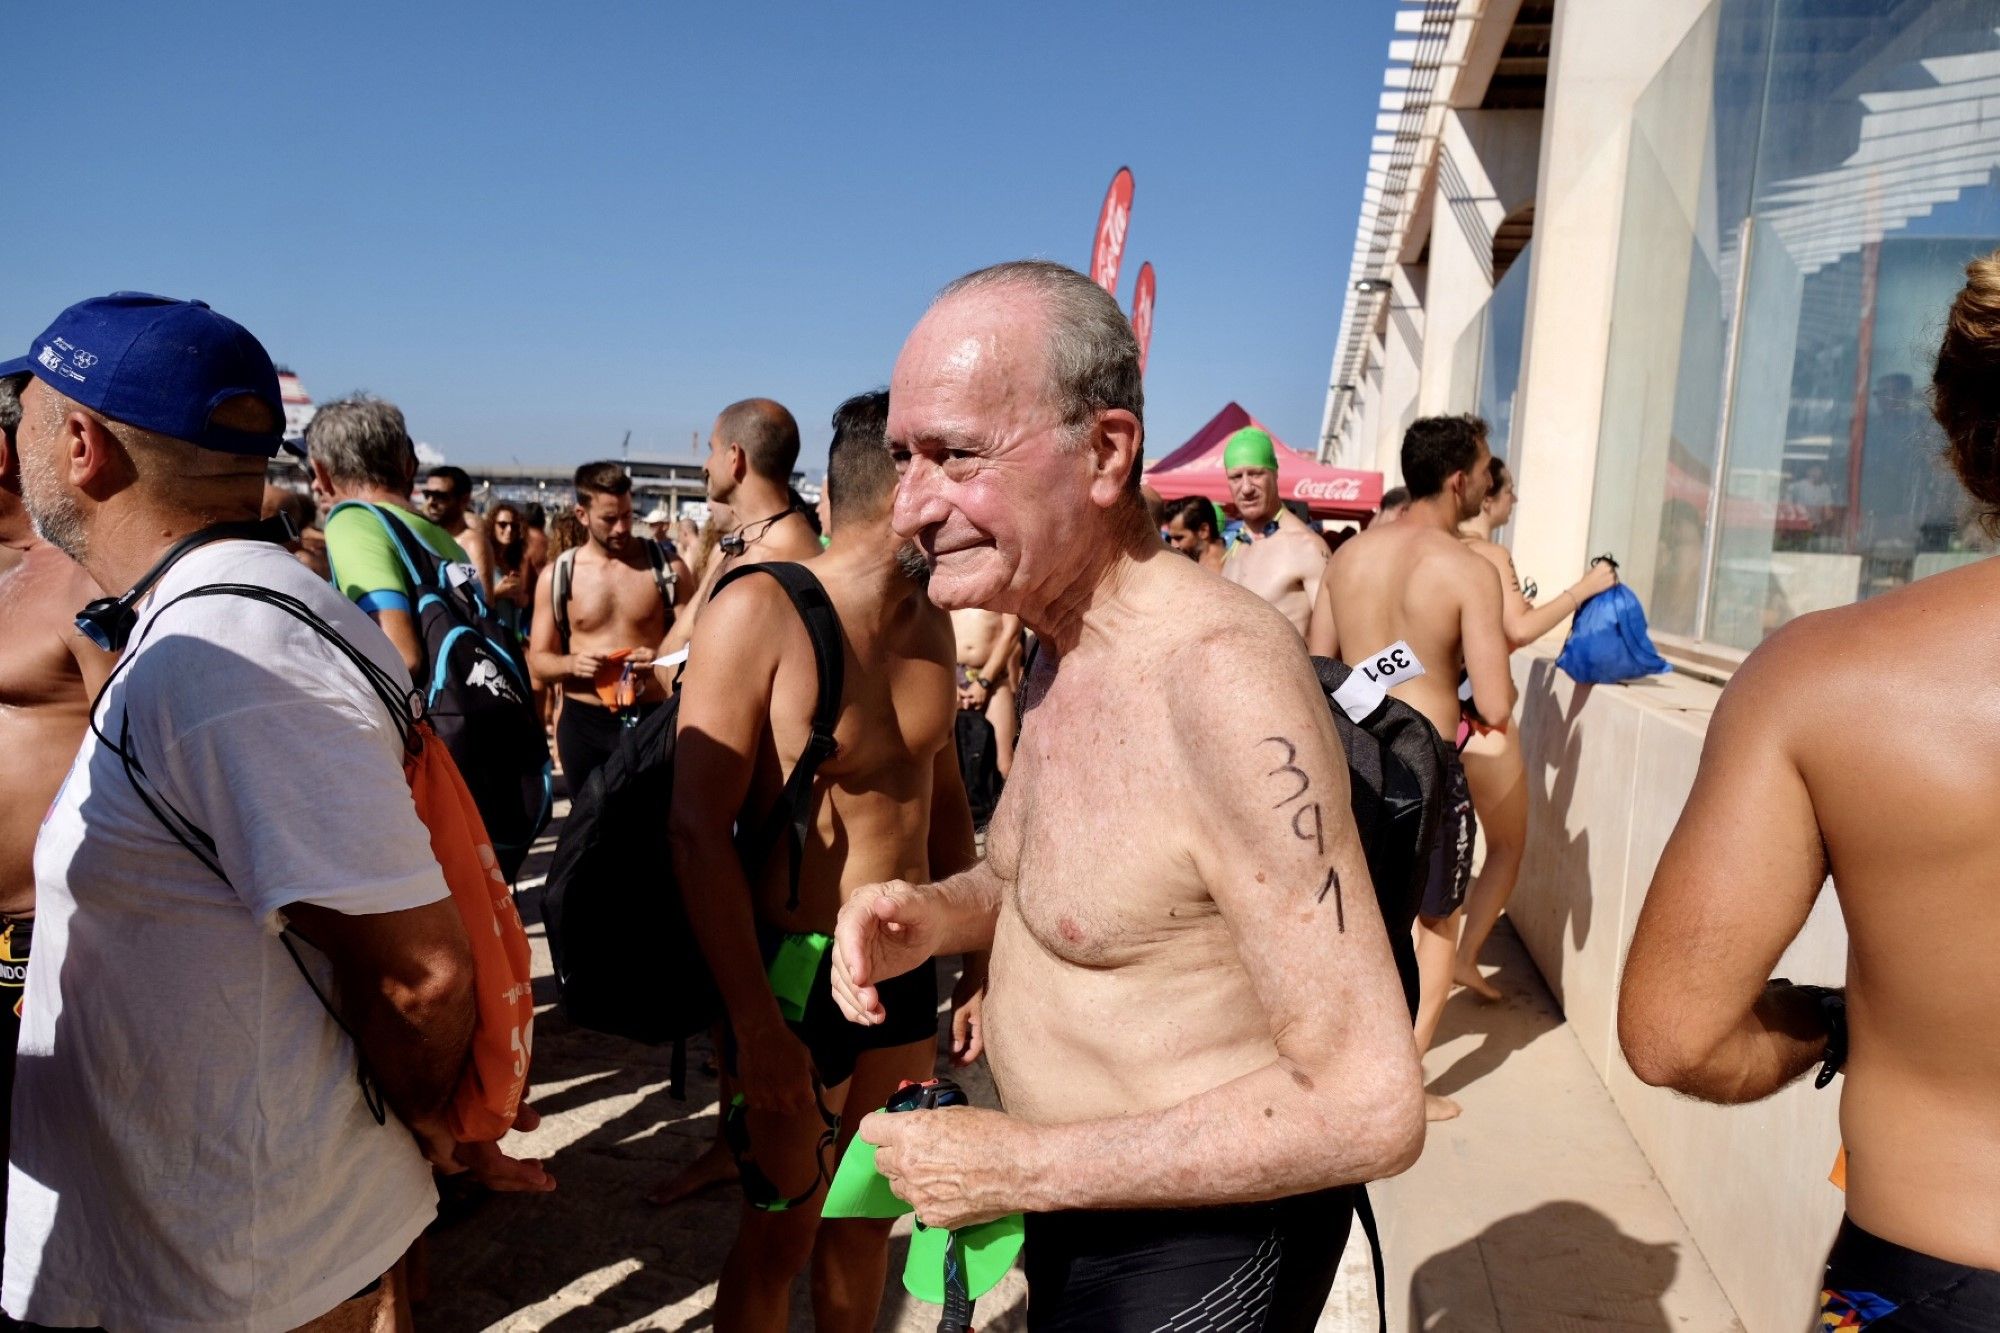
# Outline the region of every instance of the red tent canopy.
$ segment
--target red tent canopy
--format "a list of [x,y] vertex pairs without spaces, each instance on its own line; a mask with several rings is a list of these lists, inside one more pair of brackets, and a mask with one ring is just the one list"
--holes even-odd
[[[1223,463],[1224,443],[1231,434],[1247,425],[1269,431],[1233,400],[1184,444],[1148,468],[1143,479],[1168,500],[1196,494],[1227,507],[1232,504]],[[1339,468],[1319,463],[1312,455],[1291,448],[1273,436],[1279,460],[1279,490],[1281,500],[1305,502],[1316,518],[1364,518],[1379,510],[1383,487],[1380,473]]]

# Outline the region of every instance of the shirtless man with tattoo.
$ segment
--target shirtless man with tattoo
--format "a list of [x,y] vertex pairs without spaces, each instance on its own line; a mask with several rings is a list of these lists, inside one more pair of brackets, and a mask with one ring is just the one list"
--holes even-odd
[[[986,1050],[1006,1111],[965,1108],[863,1120],[878,1166],[926,1224],[952,1227],[1025,1211],[1032,1328],[1103,1332],[1158,1329],[1185,1311],[1283,1333],[1312,1329],[1343,1249],[1357,1183],[1401,1172],[1422,1148],[1421,1090],[1407,1013],[1349,809],[1346,769],[1329,710],[1291,626],[1255,595],[1220,582],[1162,544],[1139,496],[1143,403],[1135,339],[1113,299],[1083,276],[1047,261],[1022,261],[970,274],[945,289],[907,341],[891,376],[890,444],[902,470],[894,523],[932,562],[932,601],[1020,615],[1043,644],[1025,685],[1029,716],[981,864],[933,884],[894,879],[853,892],[841,913],[835,948],[834,991],[848,1017],[869,1026],[896,1021],[895,981],[937,955],[991,948]],[[1256,689],[1186,688],[1223,679],[1255,679]]]
[[1282,507],[1279,499],[1277,450],[1270,435],[1255,427],[1245,427],[1233,433],[1225,443],[1224,462],[1232,498],[1243,526],[1234,544],[1229,548],[1223,570],[1225,577],[1257,594],[1277,608],[1303,638],[1311,619],[1314,596],[1329,555],[1326,544],[1312,528]]
[[[1470,677],[1473,710],[1484,725],[1507,726],[1514,703],[1499,575],[1492,565],[1466,548],[1457,536],[1459,525],[1478,512],[1489,478],[1485,424],[1473,416],[1419,418],[1405,433],[1401,463],[1412,500],[1405,515],[1387,526],[1374,526],[1345,543],[1326,566],[1307,639],[1310,652],[1381,673],[1391,693],[1424,714],[1445,739],[1455,737],[1462,711],[1458,687],[1462,672]],[[1463,766],[1454,761],[1447,774],[1447,815],[1415,926],[1420,989],[1416,1036],[1419,1053],[1427,1050],[1449,995],[1474,846],[1474,821]],[[1449,1119],[1460,1111],[1448,1098],[1429,1096],[1428,1118]]]
[[[717,1333],[787,1329],[792,1280],[810,1264],[815,1326],[826,1333],[870,1333],[887,1279],[889,1220],[820,1221],[824,1174],[852,1134],[861,1112],[881,1105],[903,1082],[930,1078],[937,1055],[936,974],[929,966],[892,983],[896,1013],[886,1025],[863,1027],[844,1021],[831,992],[828,939],[843,901],[855,890],[886,878],[953,874],[973,861],[973,828],[953,746],[952,631],[948,618],[923,596],[924,560],[889,525],[897,474],[882,441],[883,395],[871,393],[872,425],[837,435],[828,457],[833,544],[808,564],[840,619],[846,654],[835,750],[818,769],[812,818],[793,901],[788,853],[780,846],[746,876],[736,828],[760,829],[808,740],[818,681],[811,644],[797,611],[775,579],[754,575],[731,584],[713,600],[696,634],[681,695],[670,839],[690,918],[724,999],[744,1108],[734,1134],[746,1196],[737,1239],[722,1272],[714,1309]],[[830,1127],[822,1112],[838,1118],[835,1143],[821,1146]]]
[[[8,630],[0,639],[0,810],[0,1075],[0,1152],[4,1152],[20,1014],[30,952],[35,903],[34,848],[41,821],[71,765],[87,728],[89,705],[115,661],[76,631],[74,615],[103,593],[78,564],[36,535],[23,504],[16,437],[22,414],[18,393],[26,376],[0,380],[0,562],[0,621]],[[0,1208],[4,1208],[5,1184],[0,1181]]]
[[[1711,720],[1693,789],[1648,890],[1623,972],[1618,1032],[1625,1057],[1640,1080],[1719,1104],[1753,1103],[1817,1068],[1843,1069],[1839,1128],[1847,1150],[1846,1215],[1826,1265],[1819,1327],[1969,1330],[2000,1328],[2000,1045],[1993,1026],[2000,988],[1992,957],[2000,937],[2000,890],[1990,828],[2000,797],[2000,560],[1986,559],[1851,606],[1798,617],[1765,641],[1734,674]],[[2000,253],[1974,262],[1945,326],[1931,395],[1955,471],[1989,524],[2000,508]],[[1771,978],[1830,876],[1848,934],[1845,975],[1806,978],[1822,987]]]
[[956,672],[959,708],[982,712],[995,733],[995,761],[1003,779],[1011,772],[1016,730],[1016,667],[1021,645],[1021,621],[1019,615],[1005,615],[977,608],[954,609],[950,616],[957,644]]

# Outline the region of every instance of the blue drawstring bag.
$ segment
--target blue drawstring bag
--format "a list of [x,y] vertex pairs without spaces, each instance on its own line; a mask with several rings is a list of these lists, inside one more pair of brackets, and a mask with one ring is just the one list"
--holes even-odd
[[1620,582],[1603,593],[1586,601],[1573,617],[1571,630],[1556,664],[1580,684],[1612,684],[1673,670],[1657,653],[1649,635],[1646,619],[1638,596]]

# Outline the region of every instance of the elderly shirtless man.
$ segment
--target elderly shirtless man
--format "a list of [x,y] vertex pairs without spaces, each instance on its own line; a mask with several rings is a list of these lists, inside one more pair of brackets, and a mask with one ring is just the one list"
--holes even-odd
[[1271,435],[1255,427],[1245,427],[1232,434],[1225,443],[1224,460],[1232,500],[1242,521],[1242,529],[1229,549],[1223,571],[1226,578],[1251,590],[1277,608],[1303,637],[1308,629],[1316,590],[1329,555],[1325,542],[1305,523],[1280,505],[1277,450]]
[[[2000,885],[1991,830],[2000,795],[2000,707],[1996,707],[1995,605],[2000,603],[2000,560],[1987,559],[1859,604],[1797,618],[1764,642],[1734,674],[1711,720],[1694,786],[1649,887],[1622,976],[1619,1040],[1632,1069],[1645,1082],[1720,1104],[1759,1101],[1813,1070],[1844,1068],[1839,1114],[1847,1158],[1846,1214],[1824,1273],[1820,1327],[1967,1330],[2000,1328],[2000,1045],[1993,1025],[2000,989],[1992,958],[2000,938]],[[1959,476],[1988,520],[2000,511],[2000,407],[1993,396],[1991,311],[2000,295],[2000,255],[1974,262],[1937,357],[1932,396]],[[1849,934],[1842,989],[1772,979],[1782,953],[1802,928],[1829,875]]]
[[[1373,527],[1345,543],[1325,568],[1307,640],[1311,652],[1380,674],[1390,693],[1415,707],[1447,738],[1455,736],[1461,711],[1460,674],[1470,677],[1472,706],[1485,726],[1507,726],[1514,702],[1499,576],[1492,565],[1467,549],[1458,536],[1458,525],[1478,512],[1490,478],[1484,422],[1472,416],[1422,418],[1407,428],[1401,462],[1412,500],[1404,517],[1390,525]],[[1455,757],[1447,772],[1446,824],[1435,851],[1415,930],[1420,986],[1416,1033],[1418,1052],[1427,1051],[1448,998],[1473,854],[1474,820],[1464,770]],[[1458,1114],[1457,1104],[1435,1095],[1426,1102],[1430,1119],[1448,1119]]]
[[[992,949],[985,1042],[1006,1113],[972,1108],[869,1117],[860,1127],[890,1183],[927,1224],[953,1227],[1025,1210],[1032,1329],[1149,1330],[1198,1314],[1217,1326],[1309,1331],[1329,1289],[1348,1229],[1355,1184],[1404,1170],[1422,1147],[1421,1093],[1406,1009],[1348,807],[1347,774],[1326,702],[1292,628],[1267,605],[1163,547],[1141,503],[1142,401],[1136,341],[1114,301],[1080,274],[1044,261],[1023,261],[973,273],[946,288],[907,341],[892,374],[889,439],[903,469],[895,520],[932,562],[932,601],[1021,615],[1043,643],[1026,685],[1030,717],[980,865],[937,883],[893,879],[852,893],[840,916],[833,984],[845,1011],[865,1025],[896,1021],[896,980],[937,954]],[[1257,680],[1256,689],[1186,688],[1224,678]]]
[[25,376],[0,381],[0,557],[0,621],[8,630],[0,639],[0,809],[0,1074],[0,1153],[4,1153],[21,1005],[29,960],[35,904],[34,848],[40,823],[73,761],[87,727],[89,705],[116,660],[78,634],[73,618],[86,603],[104,594],[77,563],[36,535],[22,502],[16,434],[22,416],[18,393]]
[[856,428],[838,434],[828,455],[832,546],[808,565],[840,620],[846,651],[835,751],[818,769],[811,826],[794,888],[786,849],[738,842],[737,829],[760,830],[807,742],[818,682],[810,641],[795,607],[774,578],[752,574],[716,595],[697,630],[681,695],[670,839],[690,916],[724,999],[745,1108],[730,1110],[746,1196],[739,1233],[721,1276],[714,1315],[718,1333],[786,1329],[792,1279],[811,1262],[815,1325],[828,1333],[866,1333],[874,1328],[886,1274],[889,1222],[859,1219],[819,1222],[830,1114],[850,1138],[860,1111],[878,1107],[901,1083],[929,1077],[938,1045],[936,973],[928,967],[892,982],[897,1013],[889,1023],[866,1028],[844,1021],[831,992],[828,938],[848,894],[879,879],[956,873],[972,861],[973,829],[953,747],[952,636],[949,620],[923,597],[924,561],[889,525],[897,477],[882,440],[881,395],[863,395],[876,410],[851,412]]
[[[591,774],[614,753],[623,729],[635,725],[664,701],[668,690],[652,668],[678,610],[690,597],[693,579],[683,562],[647,540],[634,539],[631,478],[616,461],[586,463],[575,472],[576,514],[588,533],[586,544],[564,554],[537,582],[527,659],[535,683],[562,687],[565,699],[554,737],[572,798]],[[565,584],[563,605],[555,605],[557,582]]]

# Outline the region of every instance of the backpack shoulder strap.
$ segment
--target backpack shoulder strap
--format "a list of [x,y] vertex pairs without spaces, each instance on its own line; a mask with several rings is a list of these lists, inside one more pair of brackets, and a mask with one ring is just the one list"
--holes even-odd
[[559,553],[552,565],[551,606],[561,652],[569,652],[570,629],[568,606],[573,580],[573,573],[577,548],[572,547]]
[[[444,562],[425,545],[405,523],[382,506],[366,502],[347,502],[370,513],[382,527],[396,549],[409,577],[413,592],[438,588],[437,572]],[[345,506],[336,506],[336,512]]]
[[772,811],[756,847],[766,855],[773,836],[783,829],[788,835],[791,853],[788,911],[797,909],[799,877],[812,805],[811,797],[818,767],[838,749],[834,736],[844,691],[844,637],[837,613],[819,580],[800,563],[777,562],[741,565],[722,578],[710,594],[711,600],[737,579],[759,572],[772,576],[785,591],[804,624],[814,655],[819,684],[809,738]]
[[664,546],[659,541],[649,539],[645,545],[657,589],[670,615],[674,604],[674,594],[677,576],[673,571]]

